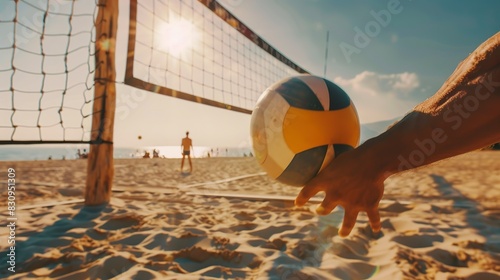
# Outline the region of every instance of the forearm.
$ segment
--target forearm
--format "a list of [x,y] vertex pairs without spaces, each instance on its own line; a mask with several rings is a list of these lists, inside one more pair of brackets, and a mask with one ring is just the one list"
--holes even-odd
[[378,173],[383,175],[383,179],[395,173],[428,164],[445,158],[481,148],[493,143],[500,141],[500,33],[489,39],[461,63],[439,91],[431,98],[419,105],[403,119],[384,133],[360,146],[361,150],[369,154],[371,159],[377,163]]
[[494,107],[497,111],[488,110],[489,113],[480,111],[470,112],[467,118],[449,109],[437,115],[429,115],[415,110],[399,123],[389,130],[371,141],[367,141],[365,150],[369,153],[373,151],[372,156],[373,162],[378,162],[379,171],[385,178],[395,173],[421,166],[446,158],[485,147],[496,142],[500,142],[500,99],[498,95],[490,97],[495,101],[481,103],[480,107]]
[[372,229],[377,232],[381,227],[378,207],[384,191],[384,180],[394,173],[421,166],[446,158],[486,146],[495,142],[500,142],[500,32],[484,43],[457,67],[455,71],[434,96],[419,105],[402,120],[380,135],[367,141],[354,150],[341,154],[321,171],[318,175],[307,183],[296,198],[295,204],[299,206],[304,205],[308,200],[319,192],[325,192],[325,197],[316,212],[325,216],[338,206],[343,207],[345,212],[339,236],[347,236],[354,226],[359,212],[366,212]]

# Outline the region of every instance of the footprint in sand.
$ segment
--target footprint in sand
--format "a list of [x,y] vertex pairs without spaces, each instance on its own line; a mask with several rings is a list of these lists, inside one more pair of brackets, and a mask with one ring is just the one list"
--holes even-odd
[[235,226],[230,227],[230,230],[234,232],[239,232],[252,230],[258,227],[258,224],[253,223],[249,222],[243,222]]
[[416,235],[401,236],[403,235],[396,236],[392,238],[392,241],[396,242],[405,246],[412,248],[423,248],[435,246],[434,245],[435,242],[443,242],[444,240],[443,236],[439,235],[421,234],[414,234]]
[[[256,255],[252,253],[227,250],[210,250],[196,246],[191,246],[173,253],[172,255],[175,261],[181,265],[186,271],[192,272],[207,269],[205,268],[224,262],[226,267],[226,273],[229,269],[234,273],[239,271],[238,268],[244,268],[255,261]],[[213,275],[219,277],[222,275]]]
[[134,246],[138,245],[144,241],[150,235],[146,234],[132,234],[132,235],[122,239],[111,242],[111,244],[119,244],[123,245]]
[[128,228],[139,225],[139,224],[143,222],[143,218],[139,216],[131,214],[124,214],[126,215],[115,216],[111,217],[107,222],[100,226],[101,229],[108,230],[116,230],[124,228]]
[[468,266],[467,262],[470,258],[470,256],[462,250],[455,252],[450,251],[437,248],[426,253],[426,255],[430,256],[435,260],[449,266],[460,267],[466,267]]
[[285,226],[274,227],[276,226],[270,226],[264,229],[252,232],[249,234],[260,237],[264,239],[268,239],[275,234],[282,233],[286,231],[292,230],[296,228],[293,226],[283,225]]
[[252,221],[256,219],[255,215],[252,214],[247,212],[242,211],[242,212],[239,213],[235,215],[235,218],[241,221]]

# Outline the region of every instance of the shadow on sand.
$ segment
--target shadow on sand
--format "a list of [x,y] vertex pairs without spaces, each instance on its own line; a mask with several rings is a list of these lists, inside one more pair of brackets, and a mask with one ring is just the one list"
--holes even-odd
[[[273,265],[272,274],[280,276],[280,279],[311,279],[335,277],[339,279],[368,279],[377,270],[378,266],[367,263],[369,259],[366,255],[369,252],[366,250],[367,244],[370,240],[372,233],[370,229],[366,236],[358,235],[357,238],[333,239],[338,234],[338,230],[342,222],[344,214],[344,210],[340,206],[330,214],[325,216],[319,216],[317,225],[309,231],[305,231],[302,236],[296,236],[300,241],[292,250],[292,254],[295,258],[286,255],[276,258]],[[356,262],[356,271],[350,271],[341,265],[336,266],[324,271],[322,275],[310,274],[306,272],[308,267],[316,268],[321,266],[325,260],[328,261],[334,259],[340,263],[344,261]]]
[[500,241],[500,224],[498,224],[499,213],[495,214],[496,211],[485,211],[484,207],[476,201],[465,196],[443,177],[435,174],[430,175],[436,184],[438,190],[444,198],[453,200],[453,208],[457,209],[462,209],[466,211],[465,218],[468,226],[477,230],[478,233],[488,239],[491,237],[496,237],[497,241]]
[[[29,237],[24,241],[16,241],[15,246],[15,270],[16,274],[20,272],[32,270],[32,269],[23,264],[30,259],[36,254],[44,253],[49,248],[55,248],[71,244],[73,239],[81,237],[84,233],[79,233],[71,232],[73,229],[82,228],[87,232],[97,224],[93,220],[97,218],[104,212],[108,212],[107,209],[111,210],[111,206],[107,205],[97,206],[92,206],[76,205],[74,209],[81,208],[78,214],[68,218],[62,218],[51,225],[46,227],[41,231],[32,231],[24,232],[15,237]],[[10,248],[8,250],[0,252],[0,262],[5,269],[0,270],[0,278],[14,274],[6,269],[10,258],[6,255],[10,252]]]
[[465,210],[465,221],[468,227],[473,228],[477,231],[477,233],[484,237],[486,241],[484,245],[484,250],[497,254],[500,253],[500,224],[497,222],[500,217],[500,209],[486,211],[481,204],[465,196],[443,177],[435,174],[430,174],[431,177],[437,185],[437,189],[445,199],[453,199],[453,208],[457,210]]

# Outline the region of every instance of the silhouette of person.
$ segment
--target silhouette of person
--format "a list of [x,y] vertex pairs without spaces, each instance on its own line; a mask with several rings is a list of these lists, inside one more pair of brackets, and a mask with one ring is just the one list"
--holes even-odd
[[181,172],[183,172],[184,161],[186,156],[188,157],[190,167],[190,171],[188,172],[192,172],[192,163],[190,155],[190,153],[193,147],[192,144],[192,140],[193,139],[189,138],[189,131],[186,131],[186,137],[182,139],[181,145],[182,155],[181,168]]
[[153,158],[159,158],[159,150],[153,149]]

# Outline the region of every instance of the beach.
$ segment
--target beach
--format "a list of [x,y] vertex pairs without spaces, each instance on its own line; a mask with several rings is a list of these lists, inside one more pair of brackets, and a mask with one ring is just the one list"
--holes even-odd
[[[7,184],[3,186],[0,216],[5,225],[15,223],[15,230],[4,225],[0,229],[0,277],[10,279],[381,279],[500,279],[500,151],[477,151],[392,176],[386,180],[384,197],[380,205],[382,228],[381,233],[372,233],[364,214],[360,214],[355,228],[348,238],[340,238],[337,233],[343,214],[341,208],[326,216],[314,214],[321,195],[302,207],[294,207],[293,200],[301,188],[283,185],[267,177],[253,157],[194,158],[192,174],[180,173],[180,159],[116,159],[112,201],[106,206],[84,207],[83,202],[87,160],[0,161],[1,178],[6,183],[11,167],[15,174],[15,196],[16,208],[12,214],[8,210]],[[14,251],[8,241],[13,231],[15,235]],[[14,263],[9,263],[11,251],[15,252]],[[7,269],[13,265],[15,272]]]

